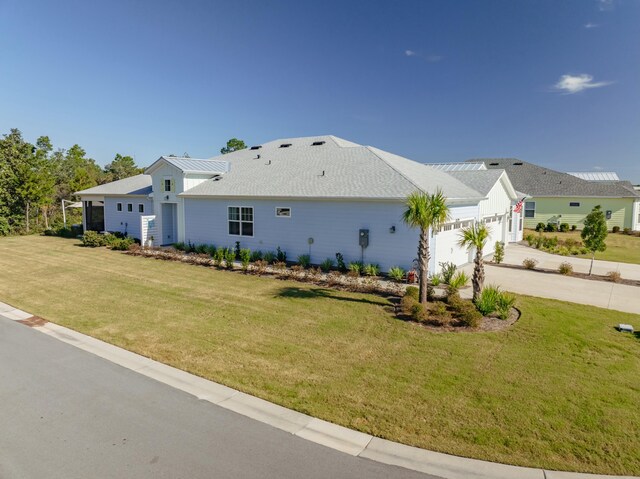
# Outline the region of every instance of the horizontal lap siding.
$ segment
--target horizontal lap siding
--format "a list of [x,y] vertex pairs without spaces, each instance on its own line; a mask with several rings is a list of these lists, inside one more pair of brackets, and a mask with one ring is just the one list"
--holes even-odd
[[[525,227],[534,229],[538,222],[544,223],[557,221],[571,225],[576,225],[578,229],[582,229],[586,217],[592,210],[595,206],[600,205],[603,211],[611,210],[612,214],[611,219],[607,221],[607,225],[610,231],[615,226],[619,226],[621,229],[625,227],[631,227],[633,200],[621,198],[535,198],[531,200],[536,202],[535,218],[525,218]],[[569,202],[580,202],[580,207],[570,207]]]
[[[111,197],[105,197],[105,208],[104,212],[105,222],[105,230],[111,232],[117,231],[123,233],[127,232],[128,236],[139,239],[141,235],[140,230],[140,216],[153,214],[153,202],[149,199],[145,197],[135,198]],[[138,204],[144,204],[144,213],[138,213]],[[133,204],[133,212],[127,212],[127,203]],[[122,203],[122,212],[117,212],[117,203]]]
[[[362,259],[358,239],[359,229],[369,229],[370,242],[364,253],[364,262],[379,263],[384,271],[395,264],[408,269],[416,256],[418,235],[417,230],[410,230],[403,223],[401,217],[405,206],[401,203],[264,200],[206,199],[187,199],[185,201],[185,240],[196,244],[205,243],[220,246],[232,246],[239,240],[241,246],[252,250],[273,251],[279,246],[287,253],[289,260],[295,261],[299,255],[311,253],[312,263],[319,263],[326,258],[335,259],[336,252],[341,252],[347,262]],[[252,206],[254,210],[254,237],[241,237],[228,235],[227,206]],[[293,215],[289,218],[275,218],[275,207],[290,207]],[[477,215],[477,207],[453,209],[456,215]],[[389,233],[393,225],[396,229],[396,233]],[[313,243],[309,248],[308,240],[311,236]]]

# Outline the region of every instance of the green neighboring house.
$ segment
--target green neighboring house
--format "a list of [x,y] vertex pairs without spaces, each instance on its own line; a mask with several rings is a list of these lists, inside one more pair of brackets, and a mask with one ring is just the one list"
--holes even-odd
[[539,223],[566,223],[581,229],[586,216],[595,206],[600,205],[605,213],[609,230],[618,225],[619,229],[629,228],[635,231],[640,231],[640,191],[635,190],[631,182],[616,180],[588,180],[566,173],[553,170],[516,159],[509,158],[505,159],[477,159],[468,161],[475,163],[484,163],[488,169],[502,169],[506,171],[515,189],[525,197],[524,209],[524,227],[532,229]]

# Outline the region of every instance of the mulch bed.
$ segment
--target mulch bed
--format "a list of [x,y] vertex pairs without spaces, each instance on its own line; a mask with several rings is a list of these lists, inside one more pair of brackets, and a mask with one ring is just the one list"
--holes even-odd
[[[545,268],[540,268],[528,269],[521,265],[505,264],[503,263],[499,264],[486,262],[486,264],[496,267],[498,267],[531,271],[548,274],[561,275],[557,270]],[[586,273],[574,272],[565,276],[573,277],[577,278],[597,281],[614,282],[608,276],[595,274],[589,275]],[[634,286],[640,286],[640,280],[626,279],[622,278],[614,283]]]

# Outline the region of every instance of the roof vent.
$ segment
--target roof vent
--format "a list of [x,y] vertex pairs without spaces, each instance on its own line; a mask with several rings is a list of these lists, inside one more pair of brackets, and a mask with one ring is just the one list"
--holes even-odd
[[293,145],[290,143],[284,143],[280,145],[280,148],[287,148]]
[[325,144],[327,142],[323,141],[316,141],[312,143],[312,146],[320,146]]
[[499,166],[499,163],[497,162],[492,162],[488,164],[491,166]]
[[260,145],[256,145],[258,146],[253,146],[249,149],[253,150],[257,150],[263,147]]
[[213,181],[220,181],[222,179],[222,175],[215,175],[210,179]]
[[516,166],[522,166],[523,164],[523,162],[514,162],[513,165]]

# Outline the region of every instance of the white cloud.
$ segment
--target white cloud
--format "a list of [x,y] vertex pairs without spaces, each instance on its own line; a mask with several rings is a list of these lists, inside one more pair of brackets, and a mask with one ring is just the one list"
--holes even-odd
[[587,89],[603,87],[613,83],[609,81],[593,82],[593,76],[588,74],[572,75],[566,74],[568,75],[562,75],[559,80],[554,86],[555,90],[568,94],[574,94]]
[[589,29],[600,27],[598,26],[600,25],[595,23],[589,22],[585,24],[584,23],[584,28]]
[[405,50],[404,55],[408,57],[415,57],[420,58],[427,62],[432,63],[439,62],[443,57],[439,55],[431,54],[426,55],[412,50]]
[[416,52],[411,50],[405,50],[404,54],[407,56],[416,56]]
[[595,166],[594,165],[593,170],[599,171],[602,171],[604,168],[600,166]]
[[600,11],[608,11],[613,9],[614,7],[614,0],[598,0],[598,7]]

